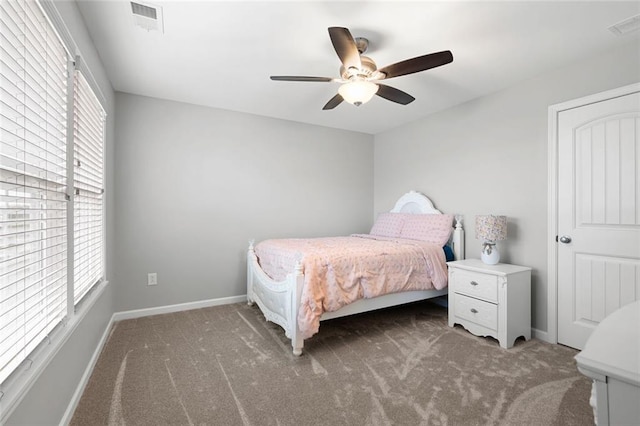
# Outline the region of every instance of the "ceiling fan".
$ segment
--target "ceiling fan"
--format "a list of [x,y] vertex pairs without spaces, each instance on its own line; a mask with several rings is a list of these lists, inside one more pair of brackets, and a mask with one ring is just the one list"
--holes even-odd
[[379,96],[390,101],[405,105],[410,103],[416,99],[407,93],[393,87],[379,83],[382,80],[419,72],[444,65],[453,61],[453,56],[450,50],[429,54],[409,59],[378,69],[374,61],[369,57],[362,55],[368,49],[368,39],[359,37],[354,39],[347,28],[339,27],[330,27],[328,30],[331,41],[342,64],[340,68],[340,78],[300,76],[270,76],[271,80],[280,81],[309,82],[337,82],[342,83],[336,95],[328,101],[323,110],[333,109],[345,100],[357,106],[367,102],[375,95]]

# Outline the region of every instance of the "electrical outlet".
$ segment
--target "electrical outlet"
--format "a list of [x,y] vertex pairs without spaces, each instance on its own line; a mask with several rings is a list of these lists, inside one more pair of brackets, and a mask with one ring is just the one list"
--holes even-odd
[[147,285],[149,286],[156,285],[158,284],[157,277],[157,273],[148,273],[148,281]]

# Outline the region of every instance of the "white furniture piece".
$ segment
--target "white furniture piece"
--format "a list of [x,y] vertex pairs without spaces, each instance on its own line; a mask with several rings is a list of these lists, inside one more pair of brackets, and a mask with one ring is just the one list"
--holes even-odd
[[447,262],[449,269],[449,304],[448,323],[451,328],[458,323],[475,335],[495,337],[503,348],[511,348],[518,337],[531,338],[531,268],[506,264],[486,265],[479,258]]
[[[303,268],[299,262],[295,270],[283,281],[274,281],[261,269],[253,247],[253,242],[250,242],[247,257],[247,299],[250,306],[256,302],[266,319],[279,325],[285,330],[285,335],[292,341],[293,355],[301,355],[304,341],[299,332],[297,318],[304,281]],[[447,294],[447,288],[440,290],[432,290],[412,291],[390,294],[369,299],[362,299],[333,312],[325,312],[319,320],[325,320],[341,317],[432,298]],[[390,212],[417,214],[442,214],[425,195],[415,191],[410,191],[402,196]],[[464,259],[464,235],[461,222],[457,220],[449,243],[456,259]]]
[[580,372],[593,380],[592,391],[590,403],[594,410],[594,417],[598,426],[619,425],[640,425],[640,301],[635,301],[620,308],[605,318],[595,329],[588,339],[584,348],[575,358]]

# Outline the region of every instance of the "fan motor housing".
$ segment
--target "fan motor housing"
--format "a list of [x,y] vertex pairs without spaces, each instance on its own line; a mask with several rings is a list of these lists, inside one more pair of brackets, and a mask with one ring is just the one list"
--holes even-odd
[[347,69],[343,66],[340,67],[340,75],[344,80],[348,80],[355,77],[365,79],[377,78],[379,73],[377,71],[377,67],[374,61],[370,58],[364,55],[360,55],[361,67],[360,69],[351,68]]

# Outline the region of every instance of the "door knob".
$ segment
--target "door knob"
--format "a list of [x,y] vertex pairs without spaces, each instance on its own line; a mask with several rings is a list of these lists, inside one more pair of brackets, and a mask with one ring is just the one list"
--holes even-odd
[[559,240],[560,242],[566,244],[570,243],[572,240],[570,236],[564,235],[559,238]]

